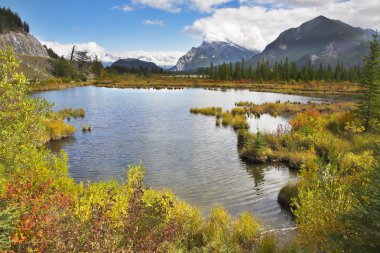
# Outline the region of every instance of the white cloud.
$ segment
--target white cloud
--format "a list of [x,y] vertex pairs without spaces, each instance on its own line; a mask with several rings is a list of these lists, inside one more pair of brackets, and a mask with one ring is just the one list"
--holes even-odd
[[165,26],[164,25],[164,21],[162,20],[154,20],[146,19],[148,20],[144,20],[141,22],[145,25],[157,25],[161,27]]
[[188,7],[194,10],[202,12],[210,12],[214,10],[214,9],[222,4],[227,3],[234,0],[132,0],[132,4],[139,4],[141,5],[174,13],[177,13],[181,12],[183,7]]
[[126,12],[129,12],[134,10],[134,7],[127,5],[126,5],[121,8],[121,9]]
[[[334,19],[338,19],[351,25],[374,29],[379,28],[380,22],[380,2],[377,0],[367,0],[364,5],[361,0],[342,1],[326,1],[322,4],[311,6],[298,6],[293,8],[283,7],[279,7],[267,8],[263,6],[242,6],[238,8],[223,8],[217,9],[209,16],[196,20],[192,25],[184,27],[184,31],[194,35],[199,38],[205,35],[211,35],[220,38],[224,38],[241,45],[249,48],[262,50],[266,45],[272,41],[283,31],[293,27],[297,27],[303,23],[320,15],[324,15],[329,18]],[[301,2],[297,0],[288,0],[288,2]],[[316,1],[310,0],[310,3]]]
[[64,44],[57,42],[45,41],[40,42],[53,49],[59,56],[69,57],[73,46],[75,45],[78,50],[87,50],[92,57],[98,56],[101,61],[108,62],[113,62],[120,58],[136,58],[147,61],[151,61],[155,63],[160,66],[174,66],[177,62],[179,58],[185,54],[185,52],[179,51],[149,51],[141,50],[133,51],[113,52],[109,52],[95,42],[79,43],[72,43]]
[[99,57],[104,56],[106,53],[104,49],[95,42],[80,43],[76,43],[62,44],[58,42],[46,41],[41,41],[41,43],[45,45],[49,48],[52,48],[59,56],[63,56],[67,58],[68,58],[71,52],[74,45],[75,45],[77,51],[78,50],[87,50],[90,54],[90,55],[94,57],[95,55]]

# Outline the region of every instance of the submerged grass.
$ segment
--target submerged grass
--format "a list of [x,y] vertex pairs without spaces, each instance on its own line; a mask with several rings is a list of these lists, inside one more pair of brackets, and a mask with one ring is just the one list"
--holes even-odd
[[207,107],[205,108],[191,108],[190,111],[191,113],[196,114],[201,114],[207,116],[220,116],[222,112],[222,108],[220,107]]
[[77,117],[84,118],[85,116],[85,110],[82,108],[76,109],[70,108],[66,108],[57,112],[58,116],[64,119],[66,119],[70,120],[72,118],[70,117],[79,118]]

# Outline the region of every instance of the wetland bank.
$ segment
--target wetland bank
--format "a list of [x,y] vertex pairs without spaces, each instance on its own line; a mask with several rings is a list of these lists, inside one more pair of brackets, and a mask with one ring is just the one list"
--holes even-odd
[[[321,101],[321,99],[271,93],[261,93],[244,90],[216,90],[194,89],[169,90],[100,88],[88,86],[56,91],[34,93],[33,96],[42,97],[55,104],[55,110],[61,110],[68,107],[83,108],[86,112],[86,118],[71,119],[69,123],[80,129],[83,124],[91,125],[92,129],[91,133],[76,132],[74,138],[53,142],[48,145],[55,153],[64,150],[69,154],[70,174],[78,181],[95,181],[123,177],[123,170],[130,164],[143,162],[147,166],[146,184],[155,188],[169,188],[185,200],[201,209],[206,216],[214,205],[221,204],[235,216],[246,210],[250,211],[261,218],[264,224],[271,227],[282,227],[294,224],[289,213],[281,208],[277,201],[279,189],[289,181],[297,179],[296,172],[281,164],[257,165],[245,162],[240,159],[237,149],[237,133],[230,127],[216,126],[214,119],[189,113],[190,108],[197,107],[219,106],[226,110],[233,109],[237,101],[253,101],[259,105],[267,102],[286,101],[304,103]],[[250,131],[255,132],[259,131],[271,132],[276,130],[279,124],[285,125],[289,118],[284,116],[273,117],[264,113],[260,118],[249,118]]]

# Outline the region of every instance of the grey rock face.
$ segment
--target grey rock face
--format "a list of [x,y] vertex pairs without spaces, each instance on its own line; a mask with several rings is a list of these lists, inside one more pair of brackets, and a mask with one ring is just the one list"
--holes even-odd
[[180,58],[175,66],[170,70],[175,71],[182,71],[195,70],[202,67],[210,67],[211,61],[215,67],[216,66],[224,63],[240,61],[244,58],[245,59],[249,58],[257,54],[259,52],[247,49],[236,44],[228,41],[210,41],[206,40],[198,47],[194,47],[185,55]]
[[13,47],[16,53],[20,54],[43,57],[49,57],[49,56],[46,50],[40,42],[33,36],[29,34],[22,32],[16,32],[11,31],[0,34],[0,48],[4,49],[8,47],[9,46]]

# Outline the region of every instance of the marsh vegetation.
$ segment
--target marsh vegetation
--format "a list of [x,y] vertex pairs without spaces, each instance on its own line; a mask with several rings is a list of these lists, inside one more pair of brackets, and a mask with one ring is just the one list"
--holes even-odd
[[66,108],[55,112],[48,112],[43,120],[45,128],[45,142],[52,141],[56,141],[73,136],[76,130],[74,126],[65,122],[65,120],[70,121],[72,117],[75,118],[85,118],[85,112],[83,108],[76,109],[70,108]]
[[[356,110],[352,105],[314,104],[303,105],[274,103],[261,106],[245,102],[238,104],[243,106],[225,112],[216,108],[192,109],[193,112],[213,116],[225,126],[230,126],[237,130],[239,155],[252,163],[283,162],[299,171],[299,180],[296,186],[289,184],[281,190],[278,200],[290,206],[296,219],[297,230],[293,243],[283,249],[277,244],[274,236],[262,231],[259,220],[247,211],[233,218],[223,207],[214,207],[208,217],[203,217],[198,209],[181,200],[169,190],[157,190],[146,186],[143,179],[146,173],[145,165],[131,165],[124,179],[84,183],[76,183],[68,174],[67,155],[63,152],[56,156],[42,147],[46,138],[46,126],[50,124],[52,130],[47,134],[56,138],[72,131],[62,124],[64,118],[73,111],[54,116],[51,123],[48,117],[51,110],[43,100],[30,98],[26,77],[15,71],[19,64],[12,50],[0,50],[2,66],[0,86],[1,123],[0,140],[0,247],[1,251],[36,252],[274,252],[377,252],[379,245],[380,190],[379,145],[380,100],[379,71],[380,43],[375,35],[365,62],[363,82],[365,93]],[[294,114],[288,126],[279,127],[277,131],[250,133],[247,129],[247,116],[251,113],[258,116],[266,112],[274,115]]]

